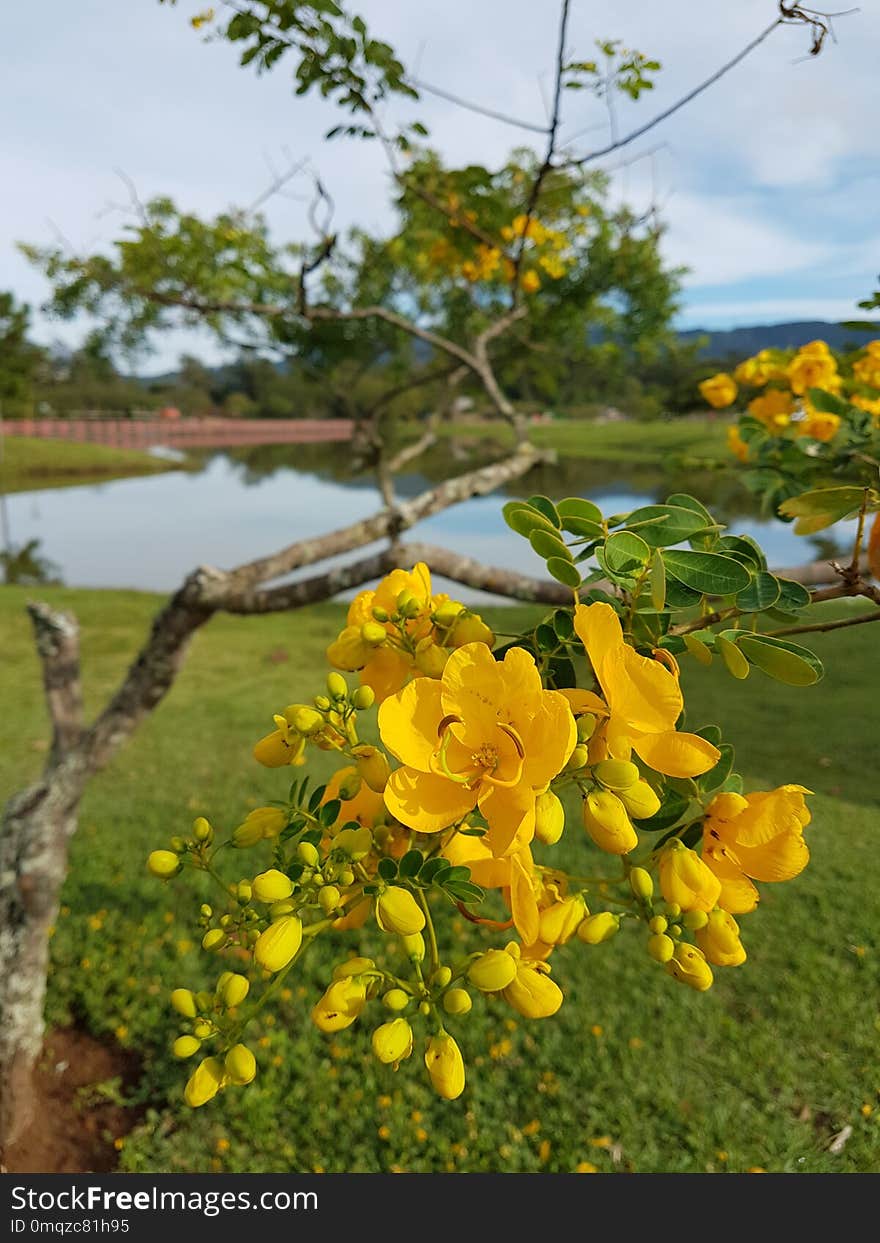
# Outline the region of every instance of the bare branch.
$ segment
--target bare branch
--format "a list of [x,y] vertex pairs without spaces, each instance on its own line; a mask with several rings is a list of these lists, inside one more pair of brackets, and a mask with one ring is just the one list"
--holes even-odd
[[270,589],[245,591],[224,597],[223,611],[235,614],[257,614],[291,610],[331,599],[340,593],[386,575],[397,565],[397,557],[393,549],[387,548],[348,565],[336,567],[327,572],[290,584],[286,584]]
[[488,117],[509,125],[541,134],[548,134],[548,127],[525,121],[489,107],[466,100],[442,88],[432,85],[417,77],[408,77],[408,83],[416,89],[437,96],[462,108]]
[[457,583],[515,600],[554,605],[571,605],[573,598],[572,590],[553,580],[533,578],[518,572],[484,564],[472,558],[433,545],[406,542],[398,550],[406,562],[424,561],[432,571]]
[[779,637],[816,632],[825,632],[880,620],[880,608],[870,612],[862,613],[855,617],[822,623],[807,624],[774,630],[766,633],[773,637]]
[[52,744],[49,761],[50,766],[57,764],[65,754],[78,745],[84,732],[84,723],[79,658],[79,626],[73,615],[54,610],[46,603],[29,603],[27,609],[33,626],[37,650],[42,666],[45,696],[53,730]]

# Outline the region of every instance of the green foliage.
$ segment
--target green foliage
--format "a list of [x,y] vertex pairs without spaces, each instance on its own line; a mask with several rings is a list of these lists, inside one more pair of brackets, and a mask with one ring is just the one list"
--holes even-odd
[[34,384],[44,352],[28,341],[29,308],[25,305],[17,305],[14,295],[9,292],[0,292],[0,418],[30,417],[33,413],[33,398]]

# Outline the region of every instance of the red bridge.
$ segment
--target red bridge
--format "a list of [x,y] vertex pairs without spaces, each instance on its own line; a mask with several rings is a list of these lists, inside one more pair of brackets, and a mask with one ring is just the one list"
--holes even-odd
[[352,437],[353,423],[347,420],[285,419],[236,419],[207,418],[127,418],[123,419],[93,418],[5,420],[2,425],[3,434],[96,443],[135,449],[146,449],[157,444],[175,448],[300,443],[347,441]]

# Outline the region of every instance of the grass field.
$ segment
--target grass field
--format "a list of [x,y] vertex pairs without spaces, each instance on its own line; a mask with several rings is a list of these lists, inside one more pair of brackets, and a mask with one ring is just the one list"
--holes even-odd
[[[609,423],[605,424],[582,420],[564,420],[531,426],[530,438],[538,447],[553,449],[565,458],[588,458],[592,460],[650,464],[666,460],[672,455],[702,458],[724,458],[726,425],[723,420],[710,418],[680,419],[666,421]],[[441,429],[441,434],[464,438],[489,436],[503,443],[513,444],[513,432],[502,424],[470,423],[462,421]]]
[[[369,1023],[327,1039],[313,1030],[306,1013],[327,979],[333,954],[320,948],[297,969],[281,1007],[256,1029],[259,1080],[193,1113],[180,1103],[185,1070],[168,1053],[176,1031],[167,999],[170,988],[204,982],[207,956],[194,953],[196,897],[184,884],[164,888],[145,874],[144,856],[203,813],[228,830],[250,806],[285,793],[285,776],[256,767],[249,750],[280,705],[320,691],[322,650],[340,622],[341,608],[328,605],[290,616],[216,619],[196,637],[186,666],[170,696],[87,793],[54,943],[48,1017],[55,1023],[77,1022],[143,1052],[146,1119],[121,1145],[121,1166],[127,1170],[586,1171],[868,1171],[880,1166],[880,952],[876,717],[876,631],[870,625],[814,637],[829,672],[813,689],[785,689],[756,674],[736,684],[718,669],[689,668],[685,676],[690,726],[722,719],[752,789],[792,780],[813,788],[812,863],[799,879],[784,886],[764,886],[761,910],[743,920],[749,962],[720,973],[712,992],[702,996],[672,982],[645,954],[633,934],[593,949],[576,942],[554,954],[554,971],[568,995],[560,1014],[537,1024],[519,1020],[505,1005],[478,1005],[456,1029],[468,1063],[468,1090],[452,1105],[432,1096],[415,1058],[395,1075],[369,1055]],[[0,588],[0,626],[5,639],[0,681],[0,795],[33,777],[44,760],[47,734],[37,666],[19,588]],[[97,707],[136,649],[159,600],[146,594],[55,589],[41,593],[81,617],[88,706]],[[570,859],[586,848],[575,823],[563,841]],[[853,1132],[836,1155],[827,1145],[847,1125]],[[508,608],[503,630],[530,614]],[[368,952],[377,935],[366,932],[360,945]],[[471,937],[458,923],[452,937]]]
[[102,479],[157,472],[169,469],[168,464],[144,452],[101,445],[7,435],[4,439],[0,459],[0,491],[7,493],[91,482]]

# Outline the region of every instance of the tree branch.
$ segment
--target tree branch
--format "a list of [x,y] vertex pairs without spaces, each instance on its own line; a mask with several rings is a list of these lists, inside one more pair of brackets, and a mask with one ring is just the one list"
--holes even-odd
[[856,617],[822,623],[808,624],[780,629],[767,632],[771,637],[782,637],[791,635],[804,634],[812,632],[825,632],[880,620],[880,607],[874,611],[860,614]]
[[398,552],[408,562],[424,561],[434,573],[466,586],[520,601],[556,605],[570,605],[572,601],[572,590],[553,580],[533,578],[518,572],[484,564],[472,558],[429,544],[407,542],[399,547]]
[[45,695],[53,731],[49,765],[54,766],[81,741],[85,727],[84,723],[79,658],[79,630],[76,618],[72,615],[54,610],[45,603],[28,603],[27,608],[33,626],[37,650],[41,662]]

